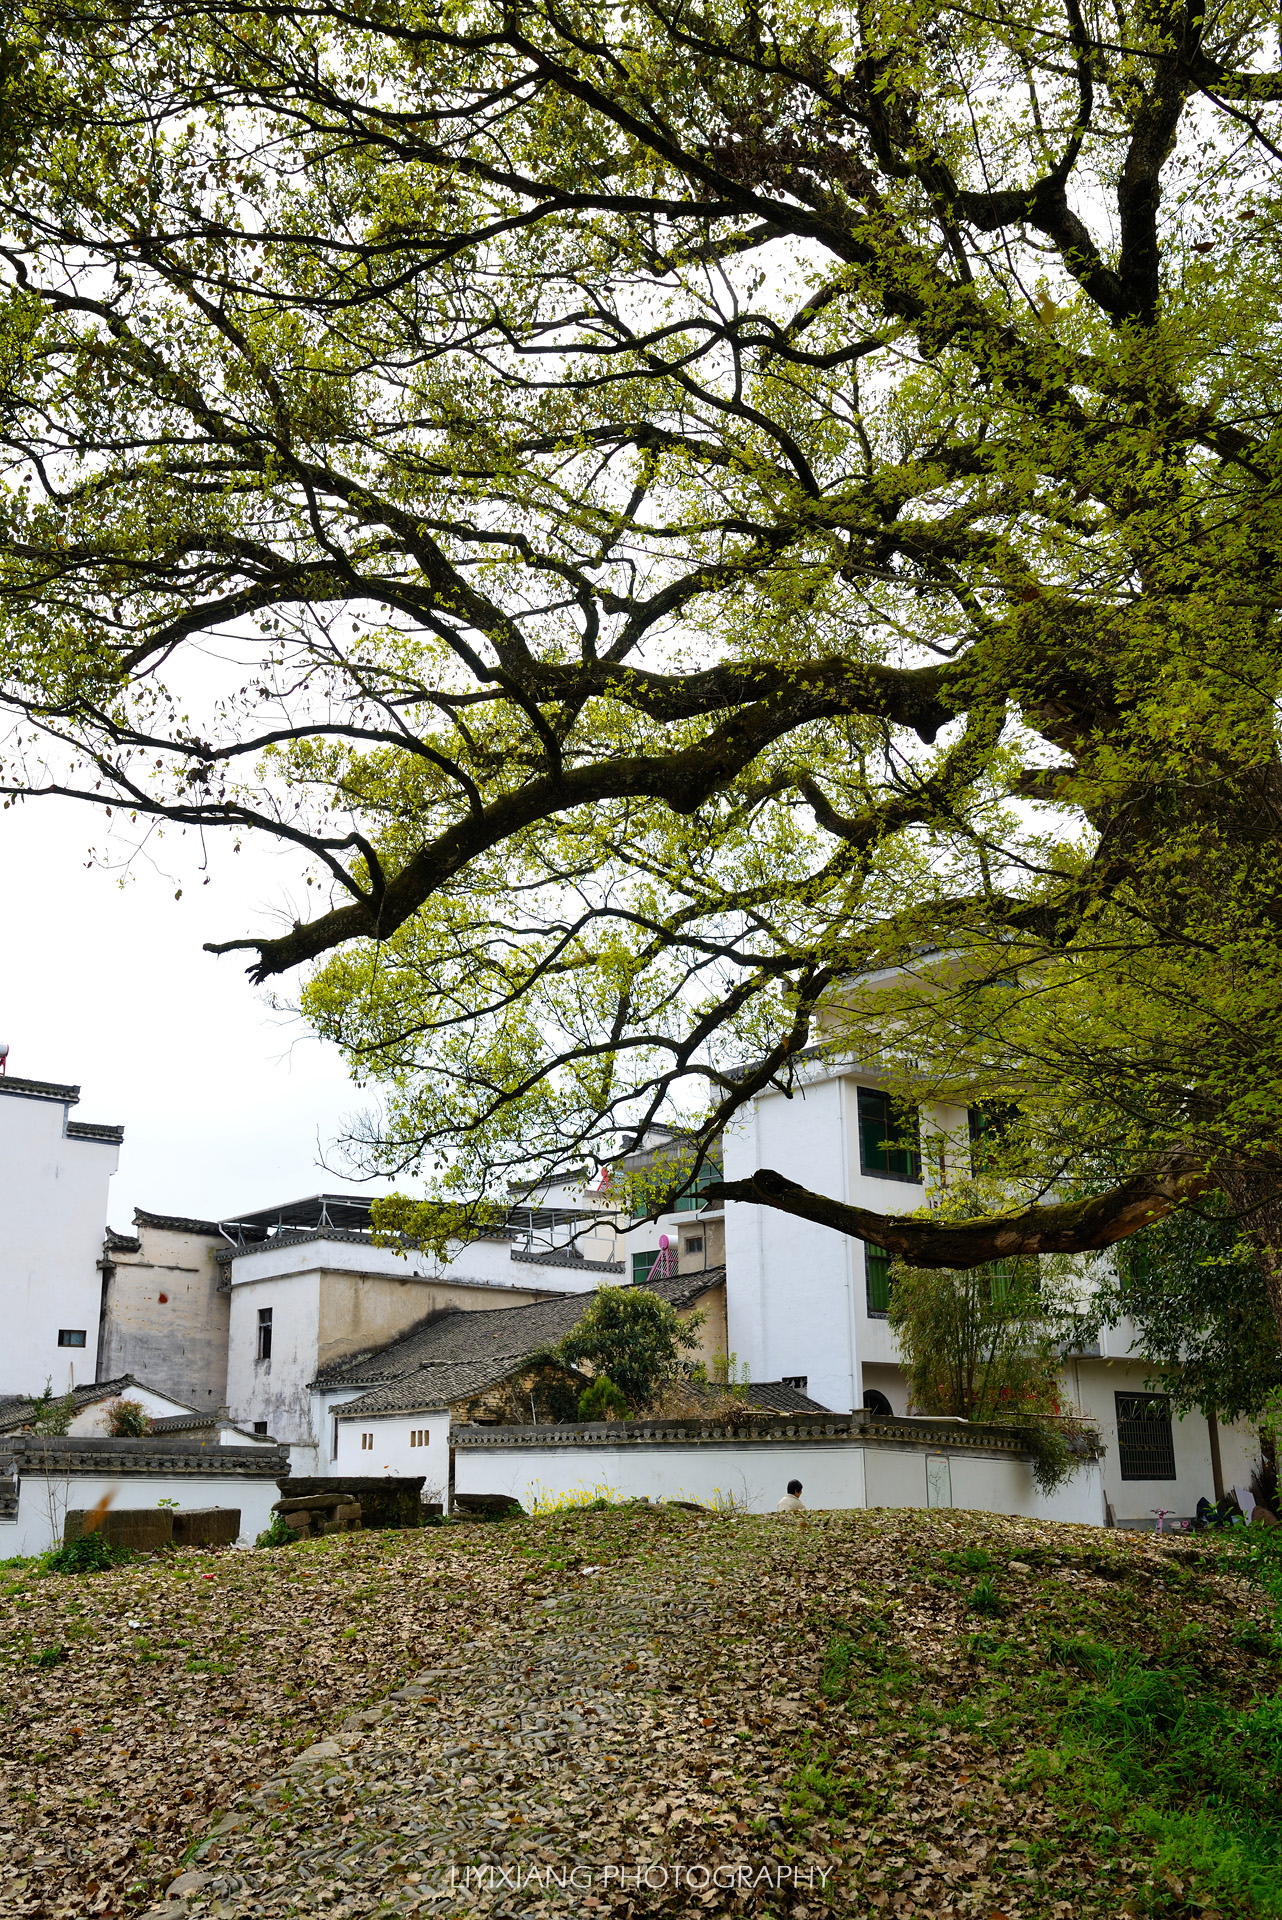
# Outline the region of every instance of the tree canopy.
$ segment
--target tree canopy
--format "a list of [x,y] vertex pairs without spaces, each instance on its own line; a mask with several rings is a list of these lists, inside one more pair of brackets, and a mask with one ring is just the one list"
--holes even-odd
[[[556,1348],[557,1357],[574,1366],[586,1361],[634,1408],[643,1408],[661,1385],[676,1376],[682,1352],[697,1348],[701,1313],[682,1321],[670,1303],[648,1288],[603,1286],[596,1291],[582,1318]],[[604,1405],[589,1417],[607,1417]]]
[[753,0],[247,6],[90,1],[12,12],[1,61],[0,600],[8,793],[68,792],[136,819],[292,842],[318,890],[317,913],[283,933],[228,937],[260,982],[299,977],[308,1015],[393,1096],[372,1160],[431,1172],[457,1198],[615,1153],[661,1112],[689,1121],[694,1157],[764,1087],[794,1087],[810,1049],[889,1050],[914,1094],[1020,1101],[1021,1152],[990,1215],[942,1223],[865,1213],[766,1170],[708,1192],[784,1207],[937,1267],[1110,1244],[1209,1185],[1229,1195],[1282,1320],[1278,894],[1280,64],[1272,9],[1146,3]]

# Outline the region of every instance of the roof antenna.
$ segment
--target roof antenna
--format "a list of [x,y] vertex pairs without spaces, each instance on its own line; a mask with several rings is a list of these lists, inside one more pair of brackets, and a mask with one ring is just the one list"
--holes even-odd
[[9,1043],[6,1041],[0,1041],[0,1076],[3,1076],[7,1070],[7,1060],[9,1052]]

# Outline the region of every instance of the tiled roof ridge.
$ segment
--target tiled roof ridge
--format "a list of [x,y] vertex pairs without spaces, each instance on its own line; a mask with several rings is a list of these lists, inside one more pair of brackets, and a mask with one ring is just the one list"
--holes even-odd
[[225,1230],[219,1222],[189,1217],[156,1213],[140,1208],[135,1208],[133,1218],[136,1225],[142,1225],[188,1231],[211,1237],[226,1238]]
[[10,1075],[0,1075],[0,1094],[6,1094],[45,1099],[72,1106],[79,1102],[81,1090],[79,1084],[52,1083]]

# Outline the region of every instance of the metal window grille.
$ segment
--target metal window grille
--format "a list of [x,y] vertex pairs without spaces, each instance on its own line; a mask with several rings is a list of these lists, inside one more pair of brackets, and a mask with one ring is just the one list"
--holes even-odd
[[1121,1479],[1142,1481],[1174,1480],[1176,1476],[1169,1399],[1162,1394],[1117,1392],[1115,1396],[1118,1434],[1118,1454]]
[[808,1388],[808,1376],[782,1376],[782,1384],[793,1388],[804,1394]]

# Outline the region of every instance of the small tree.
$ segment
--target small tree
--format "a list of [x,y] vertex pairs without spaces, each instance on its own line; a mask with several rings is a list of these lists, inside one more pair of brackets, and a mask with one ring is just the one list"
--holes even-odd
[[556,1349],[559,1357],[570,1364],[589,1363],[596,1373],[608,1376],[634,1410],[645,1405],[661,1384],[676,1374],[681,1352],[697,1346],[696,1332],[704,1316],[696,1315],[682,1323],[671,1304],[646,1288],[601,1286],[578,1324]]
[[65,1437],[69,1431],[70,1424],[76,1410],[74,1394],[70,1393],[60,1399],[55,1398],[52,1391],[51,1379],[47,1378],[43,1392],[31,1402],[31,1426],[36,1433],[50,1437]]
[[1063,1481],[1091,1446],[1084,1428],[1062,1412],[1059,1356],[1075,1316],[1058,1287],[1031,1259],[999,1263],[965,1271],[895,1268],[888,1316],[902,1353],[912,1405],[922,1412],[1018,1425],[1026,1438],[1039,1486],[1046,1492]]
[[129,1438],[146,1437],[152,1431],[152,1422],[142,1404],[136,1400],[118,1397],[109,1403],[107,1408],[108,1434],[116,1438]]

